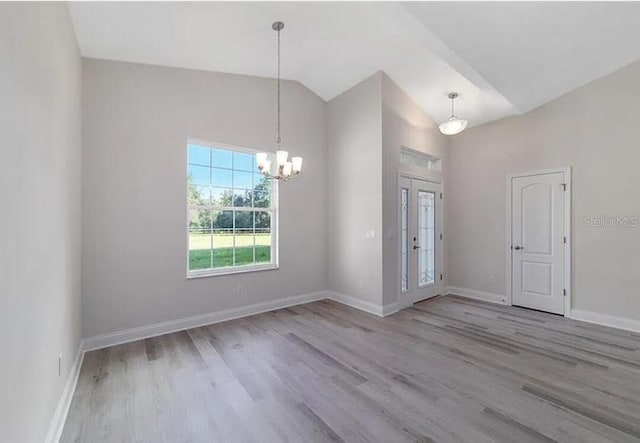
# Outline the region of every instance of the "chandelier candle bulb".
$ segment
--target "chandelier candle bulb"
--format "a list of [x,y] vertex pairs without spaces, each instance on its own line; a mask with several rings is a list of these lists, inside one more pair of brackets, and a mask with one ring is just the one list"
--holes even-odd
[[256,159],[257,165],[259,169],[264,169],[266,163],[268,158],[268,154],[266,153],[257,153],[256,155]]
[[286,151],[280,150],[276,152],[276,154],[277,162],[278,166],[282,166],[287,162],[288,158],[288,152]]
[[298,173],[301,172],[302,166],[302,157],[293,157],[291,158],[292,168],[294,173]]
[[284,163],[283,170],[283,175],[286,177],[290,176],[292,172],[292,163],[288,161]]
[[271,171],[271,163],[273,163],[269,160],[265,160],[262,169],[261,169],[264,175],[269,175]]

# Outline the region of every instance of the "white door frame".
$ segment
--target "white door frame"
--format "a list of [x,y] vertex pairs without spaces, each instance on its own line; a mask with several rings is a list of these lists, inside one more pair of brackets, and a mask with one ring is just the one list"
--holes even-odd
[[512,234],[512,182],[514,178],[556,173],[563,173],[566,187],[565,200],[565,217],[564,224],[566,240],[565,253],[565,266],[564,287],[566,290],[564,310],[564,317],[570,317],[572,302],[572,291],[571,284],[572,280],[571,253],[571,206],[571,175],[572,169],[569,165],[568,167],[541,170],[508,174],[506,181],[507,186],[506,215],[506,224],[507,228],[506,243],[506,300],[508,305],[512,305],[512,252],[511,248]]
[[[445,293],[446,283],[445,285],[447,275],[444,268],[445,254],[445,200],[443,196],[440,202],[441,206],[441,225],[440,232],[442,235],[442,239],[435,239],[440,243],[441,251],[437,258],[440,272],[444,276],[441,283],[443,294]],[[400,183],[401,178],[411,179],[415,179],[436,184],[440,186],[440,192],[444,197],[444,185],[441,179],[436,178],[403,171],[399,171],[396,176],[396,185],[395,192],[399,197]],[[404,295],[401,288],[402,270],[402,262],[401,258],[402,250],[401,238],[398,237],[398,254],[397,273],[398,277],[397,286],[397,300],[400,305]],[[401,215],[399,209],[399,202],[398,200],[395,208],[396,214],[396,231],[394,235],[398,236],[401,227]]]

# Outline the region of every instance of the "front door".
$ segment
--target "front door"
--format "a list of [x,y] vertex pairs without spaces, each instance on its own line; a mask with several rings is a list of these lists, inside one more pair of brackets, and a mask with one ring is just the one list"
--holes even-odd
[[514,177],[511,180],[511,219],[512,237],[511,241],[512,271],[512,304],[558,314],[564,314],[565,280],[565,200],[566,196],[565,174],[561,172]]
[[442,197],[440,184],[408,177],[401,177],[399,190],[400,212],[400,220],[401,260],[400,267],[401,284],[399,300],[402,308],[422,300],[438,295],[443,292],[442,269]]

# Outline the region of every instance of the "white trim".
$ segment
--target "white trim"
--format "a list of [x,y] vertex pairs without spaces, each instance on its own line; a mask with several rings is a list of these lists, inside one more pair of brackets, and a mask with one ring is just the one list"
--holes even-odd
[[81,351],[90,351],[147,338],[207,325],[232,320],[283,308],[325,299],[329,299],[380,317],[391,315],[400,309],[398,303],[391,303],[383,306],[368,302],[351,296],[330,291],[321,291],[312,293],[295,296],[233,308],[185,318],[156,323],[86,338],[81,341]]
[[481,291],[458,287],[451,286],[447,286],[444,291],[443,295],[449,295],[447,294],[457,295],[468,298],[473,299],[484,301],[497,304],[505,305],[509,305],[509,304],[505,295]]
[[564,174],[564,182],[566,186],[565,199],[565,234],[566,238],[565,253],[565,264],[564,287],[566,290],[564,313],[564,317],[570,317],[572,302],[571,304],[572,294],[572,263],[571,259],[572,241],[571,233],[572,223],[571,208],[572,210],[571,193],[572,169],[570,165],[566,167],[508,174],[506,180],[506,290],[506,299],[505,304],[512,305],[512,253],[511,249],[512,233],[511,219],[512,203],[512,182],[513,178],[525,177],[537,175],[551,174],[560,172]]
[[384,305],[383,304],[382,311],[382,317],[385,317],[393,314],[399,311],[400,310],[400,306],[398,302],[394,302],[396,303],[392,303]]
[[235,266],[188,271],[186,280],[223,275],[241,274],[242,273],[266,271],[275,270],[279,269],[279,265],[269,263],[271,264],[266,264],[258,265],[258,264],[239,266]]
[[620,329],[636,332],[640,332],[640,320],[617,316],[576,309],[572,309],[568,317],[572,319],[604,326]]
[[329,292],[327,298],[332,300],[343,304],[363,311],[380,317],[384,317],[384,307],[373,303],[356,298],[352,296],[335,292]]
[[82,350],[86,351],[99,349],[174,332],[226,321],[292,306],[329,298],[327,292],[322,291],[295,296],[238,307],[185,318],[167,321],[90,337],[83,339],[81,344]]
[[61,437],[62,433],[70,407],[76,388],[84,356],[85,355],[80,346],[72,365],[52,419],[50,425],[45,441],[47,443],[58,443]]

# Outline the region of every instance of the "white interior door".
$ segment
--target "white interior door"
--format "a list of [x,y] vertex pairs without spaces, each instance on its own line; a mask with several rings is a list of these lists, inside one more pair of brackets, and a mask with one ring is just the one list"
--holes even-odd
[[558,314],[564,314],[565,280],[565,201],[566,195],[565,175],[562,171],[553,173],[516,177],[511,179],[511,219],[512,237],[511,241],[512,269],[512,304]]
[[400,208],[401,272],[400,305],[405,306],[441,294],[443,289],[442,262],[442,197],[440,184],[401,176],[399,194]]

